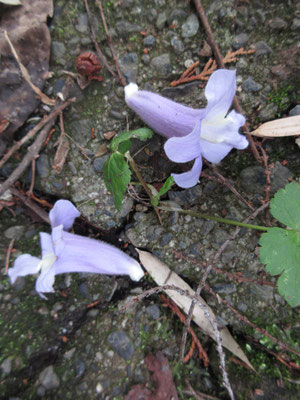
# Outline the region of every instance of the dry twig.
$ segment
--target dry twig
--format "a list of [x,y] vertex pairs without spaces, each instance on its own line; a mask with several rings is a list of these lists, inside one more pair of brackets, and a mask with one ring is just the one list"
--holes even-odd
[[57,101],[50,98],[46,95],[35,85],[31,82],[29,73],[28,72],[26,68],[21,62],[17,53],[11,41],[10,40],[6,30],[4,30],[4,35],[17,62],[21,71],[22,75],[24,79],[30,86],[35,93],[36,93],[43,103],[53,106],[55,103]]
[[[188,389],[195,398],[197,400],[219,400],[219,399],[213,396],[208,395],[204,393],[196,393],[192,386],[191,385],[187,378],[186,377],[185,381]],[[189,394],[191,393],[186,393]]]
[[105,56],[102,52],[98,45],[95,32],[92,24],[92,20],[90,11],[87,0],[84,0],[85,7],[87,12],[89,23],[91,31],[92,39],[95,48],[98,56],[102,62],[111,74],[111,75],[117,79],[118,79],[118,77],[112,69],[109,64]]
[[107,39],[108,44],[110,48],[113,58],[116,68],[119,78],[123,86],[126,86],[126,81],[122,73],[119,65],[118,60],[113,47],[111,37],[109,34],[107,25],[103,9],[102,4],[100,0],[96,0],[97,3],[100,11],[100,13],[104,27]]
[[[0,196],[11,186],[12,186],[32,161],[38,155],[41,148],[54,122],[54,119],[51,119],[46,125],[37,137],[32,145],[28,148],[28,152],[19,165],[0,187]],[[66,101],[62,104],[57,103],[54,107],[53,113],[54,112],[59,109],[61,111],[67,107],[76,100],[73,98]]]
[[8,270],[10,259],[11,251],[12,251],[15,240],[14,238],[13,238],[10,243],[7,251],[5,266],[5,273],[6,275]]
[[[190,350],[187,354],[184,359],[184,362],[187,362],[191,357],[192,356],[195,345],[196,345],[198,349],[199,357],[203,360],[204,366],[206,368],[209,364],[209,359],[206,353],[198,339],[196,334],[192,328],[190,326],[189,333],[191,334],[192,338],[192,345]],[[161,299],[163,302],[163,306],[169,307],[179,318],[182,323],[185,323],[186,318],[184,314],[180,311],[179,307],[169,298],[163,295],[161,295]]]
[[[50,223],[49,216],[48,218],[48,213],[46,212],[40,207],[36,204],[31,201],[28,197],[24,195],[18,190],[14,188],[11,188],[10,190],[13,195],[17,197],[29,208],[33,211],[43,220],[48,223]],[[32,198],[34,198],[36,200],[35,196],[32,196]]]
[[[224,385],[231,399],[234,400],[234,395],[229,381],[225,363],[225,355],[222,346],[222,340],[218,328],[217,323],[211,315],[206,305],[201,302],[198,294],[196,293],[192,295],[187,291],[173,285],[164,285],[162,286],[158,286],[149,290],[145,291],[140,295],[134,297],[133,301],[140,301],[146,297],[161,292],[161,291],[172,290],[176,291],[182,295],[192,300],[192,302],[195,306],[197,304],[203,311],[206,317],[210,322],[212,326],[214,335],[217,345],[217,350],[219,355],[220,361],[220,366]],[[123,307],[124,310],[127,307]]]
[[300,353],[297,351],[291,348],[270,334],[269,335],[268,331],[263,328],[258,327],[258,326],[249,320],[248,318],[241,314],[233,307],[223,298],[219,295],[217,295],[207,284],[205,287],[208,292],[210,293],[223,303],[236,315],[239,320],[247,324],[253,328],[258,332],[263,335],[267,336],[270,339],[277,345],[281,348],[294,354],[300,357]]
[[57,149],[54,159],[53,165],[52,167],[57,174],[60,174],[62,170],[66,160],[70,147],[69,142],[66,137],[66,134],[64,129],[63,116],[62,111],[59,116],[60,120],[60,124],[61,132]]
[[[238,226],[235,230],[231,237],[224,242],[215,255],[211,263],[207,267],[204,273],[201,281],[196,291],[196,296],[200,296],[202,288],[204,287],[207,278],[213,266],[217,261],[223,252],[228,246],[231,242],[231,241],[235,239],[240,231],[241,227]],[[190,326],[191,321],[195,305],[195,301],[192,301],[186,322],[184,332],[182,338],[180,353],[180,360],[183,361],[186,340],[187,334],[188,329]],[[254,218],[267,207],[268,207],[269,203],[265,203],[253,213],[242,222],[246,223],[252,218]]]
[[[188,83],[196,80],[200,80],[207,81],[210,75],[215,71],[217,67],[217,63],[211,58],[210,58],[205,65],[202,71],[198,74],[193,75],[196,71],[196,67],[201,63],[198,61],[186,69],[179,79],[171,82],[172,87],[182,84]],[[255,52],[255,50],[245,50],[242,48],[234,52],[233,53],[230,49],[223,59],[223,64],[231,63],[237,61],[237,55],[246,55],[251,54]]]
[[217,169],[217,168],[212,165],[212,164],[205,160],[205,164],[209,167],[221,182],[224,185],[241,201],[249,208],[253,211],[256,209],[245,199],[242,196],[230,183]]
[[[228,278],[230,281],[235,280],[239,283],[245,282],[248,283],[255,284],[263,286],[267,286],[276,287],[276,284],[272,282],[263,280],[264,279],[252,279],[244,277],[240,272],[233,273],[225,271],[222,269],[212,267],[212,271],[213,271],[218,274],[220,274]],[[182,252],[176,251],[174,249],[173,254],[175,255],[176,259],[182,259],[199,266],[202,268],[207,268],[207,264],[205,262],[201,263],[195,260],[188,257],[184,256]]]
[[32,160],[32,167],[31,169],[32,173],[30,187],[27,193],[26,193],[28,197],[31,197],[33,195],[33,191],[35,180],[36,163],[35,159],[37,159],[35,158],[33,159]]
[[[205,29],[207,36],[207,40],[213,51],[219,68],[225,68],[224,62],[218,46],[214,39],[208,20],[205,14],[203,6],[201,0],[194,0],[195,6],[200,19]],[[249,130],[246,124],[244,127],[244,131],[246,134],[249,141],[252,152],[257,161],[260,163],[262,162],[261,158],[258,152],[254,141],[252,137],[249,133]],[[235,95],[234,100],[234,107],[237,112],[242,114],[242,110],[238,101],[237,97]]]

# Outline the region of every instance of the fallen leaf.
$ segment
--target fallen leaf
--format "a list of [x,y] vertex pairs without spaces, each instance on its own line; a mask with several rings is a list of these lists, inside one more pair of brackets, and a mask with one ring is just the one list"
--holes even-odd
[[22,4],[20,0],[0,0],[0,2],[8,5],[20,5]]
[[[137,249],[141,262],[145,268],[151,275],[151,276],[159,286],[164,285],[173,285],[187,292],[192,296],[196,293],[194,291],[190,286],[165,264],[148,252]],[[222,345],[243,361],[252,369],[253,368],[245,354],[230,333],[226,327],[222,327],[219,331],[222,341]],[[209,335],[212,339],[216,340],[212,325],[209,320],[205,315],[203,309],[196,305],[193,314],[193,320],[205,334]],[[191,304],[191,299],[173,290],[165,290],[169,297],[187,314]],[[200,296],[200,303],[205,306],[209,313],[211,318],[215,320],[217,324],[215,313]]]
[[108,150],[105,144],[101,144],[103,145],[100,145],[96,152],[96,155],[95,153],[94,158],[100,157],[107,153],[108,151]]
[[110,140],[115,136],[116,132],[114,131],[109,131],[104,133],[104,138],[109,141]]
[[300,116],[299,115],[295,116],[289,117],[275,120],[264,123],[255,130],[249,133],[255,136],[264,137],[278,137],[295,136],[300,135]]
[[[53,4],[52,0],[23,0],[21,7],[5,7],[0,17],[0,24],[2,29],[6,30],[16,51],[19,56],[21,62],[27,69],[31,82],[40,89],[42,89],[48,74],[51,37],[46,23],[48,16],[52,16],[53,12]],[[40,102],[33,90],[23,78],[21,72],[8,44],[3,33],[0,36],[0,52],[1,56],[0,63],[0,121],[7,120],[9,124],[5,131],[5,135],[6,139],[11,138],[14,132],[26,121],[28,117],[35,109]]]
[[64,136],[60,138],[59,144],[54,158],[54,162],[52,168],[54,169],[55,173],[60,174],[62,170],[69,152],[70,147],[68,139]]
[[146,356],[145,361],[147,367],[149,371],[153,372],[152,378],[156,386],[154,391],[152,392],[147,388],[143,385],[139,384],[132,387],[129,393],[126,395],[125,400],[178,400],[178,396],[176,388],[173,379],[171,370],[168,363],[168,359],[165,357],[161,351],[158,351],[155,356],[151,352]]

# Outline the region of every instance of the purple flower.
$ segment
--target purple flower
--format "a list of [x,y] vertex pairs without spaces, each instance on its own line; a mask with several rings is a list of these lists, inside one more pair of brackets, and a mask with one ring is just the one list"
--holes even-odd
[[133,109],[141,118],[148,125],[156,132],[168,138],[164,148],[169,159],[175,162],[183,163],[195,160],[192,170],[181,174],[172,174],[177,185],[184,188],[192,187],[197,183],[202,169],[202,156],[212,163],[219,163],[233,148],[244,149],[249,145],[247,139],[238,132],[240,127],[244,125],[245,119],[243,115],[237,113],[233,110],[229,112],[236,89],[235,71],[221,69],[214,72],[209,79],[205,89],[205,95],[207,99],[207,106],[203,109],[193,109],[180,104],[151,92],[139,90],[137,84],[131,83],[125,87],[125,99],[129,107]]
[[58,200],[49,214],[52,231],[51,235],[43,232],[40,233],[40,239],[42,254],[42,259],[27,254],[23,254],[16,259],[13,267],[8,270],[8,274],[12,284],[16,281],[17,277],[40,273],[36,281],[36,290],[42,298],[46,298],[42,293],[54,292],[53,286],[55,275],[74,272],[85,272],[118,275],[129,275],[131,279],[136,281],[140,280],[144,273],[138,262],[112,245],[100,241],[66,232],[73,225],[75,218],[81,214],[77,209],[70,201],[64,200]]

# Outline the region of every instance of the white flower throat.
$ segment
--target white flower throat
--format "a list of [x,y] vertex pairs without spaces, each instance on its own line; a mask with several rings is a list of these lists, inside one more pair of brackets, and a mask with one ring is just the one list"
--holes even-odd
[[42,257],[42,259],[38,266],[38,271],[41,271],[41,273],[47,273],[57,259],[56,255],[53,253],[49,253]]

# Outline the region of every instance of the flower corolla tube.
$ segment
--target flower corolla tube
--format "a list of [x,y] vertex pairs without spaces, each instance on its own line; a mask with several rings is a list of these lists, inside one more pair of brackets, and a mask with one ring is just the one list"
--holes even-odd
[[49,217],[52,229],[51,235],[47,233],[41,232],[40,237],[41,251],[42,255],[41,259],[27,254],[20,255],[15,261],[13,267],[8,270],[8,274],[13,284],[19,276],[23,276],[40,273],[36,281],[35,287],[40,296],[45,298],[44,293],[54,292],[53,286],[55,278],[55,275],[75,272],[96,273],[112,275],[129,275],[132,280],[137,281],[141,279],[144,273],[139,263],[135,260],[117,248],[101,241],[81,236],[67,232],[72,226],[76,217],[81,214],[74,205],[68,200],[58,200],[49,214]]
[[183,163],[195,160],[191,171],[179,174],[172,174],[177,185],[183,188],[188,188],[193,186],[198,182],[202,168],[202,157],[213,163],[218,163],[234,148],[241,150],[248,146],[248,141],[243,135],[239,134],[239,128],[245,124],[245,117],[233,110],[229,112],[236,90],[236,72],[231,70],[220,69],[213,73],[207,83],[205,90],[205,94],[207,101],[206,107],[202,109],[194,109],[178,103],[152,92],[139,90],[137,84],[131,83],[125,87],[125,100],[128,106],[136,112],[145,123],[158,133],[168,138],[164,146],[165,151],[169,159],[178,163]]

